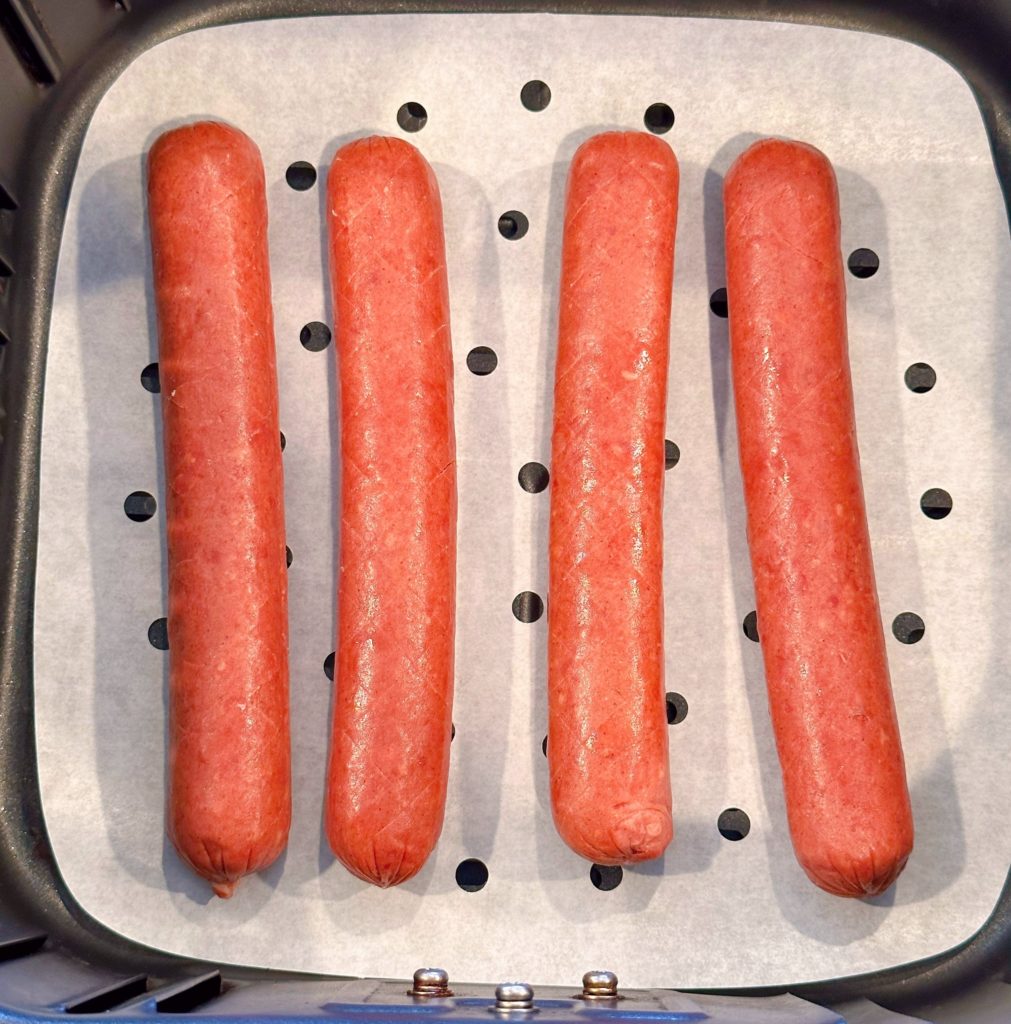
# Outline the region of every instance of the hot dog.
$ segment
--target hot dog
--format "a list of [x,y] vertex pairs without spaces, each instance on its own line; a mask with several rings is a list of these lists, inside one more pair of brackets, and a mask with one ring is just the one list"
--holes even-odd
[[230,897],[240,877],[269,865],[283,851],[289,830],[291,796],[287,650],[287,597],[282,468],[268,254],[264,173],[257,146],[241,132],[222,123],[202,122],[167,132],[153,145],[148,158],[148,202],[159,335],[159,363],[164,431],[165,501],[169,575],[170,729],[168,831],[181,857],[223,897]]
[[725,180],[726,254],[733,382],[751,558],[769,701],[783,777],[789,825],[797,858],[810,879],[827,891],[846,897],[884,892],[902,870],[913,846],[913,825],[877,597],[860,472],[847,346],[844,271],[841,257],[839,204],[833,167],[821,152],[801,143],[772,139],[755,143],[734,164]]
[[440,195],[434,173],[414,146],[394,138],[372,137],[346,144],[332,160],[327,187],[330,256],[341,400],[341,499],[338,640],[334,706],[324,825],[333,852],[356,876],[384,888],[405,881],[422,867],[439,837],[444,816],[451,736],[455,614],[456,476],[449,304]]
[[663,668],[662,505],[667,369],[679,174],[676,158],[667,143],[641,132],[612,133],[592,137],[576,152],[569,174],[564,225],[552,444],[548,624],[549,763],[553,817],[561,837],[579,855],[604,865],[658,858],[673,837]]

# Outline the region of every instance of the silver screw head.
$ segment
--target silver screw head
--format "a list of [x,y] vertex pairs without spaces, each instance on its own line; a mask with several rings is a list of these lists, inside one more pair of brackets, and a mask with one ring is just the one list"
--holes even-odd
[[613,972],[596,970],[587,972],[583,977],[583,999],[615,999],[618,995],[618,978]]
[[495,993],[496,1000],[495,1009],[499,1011],[523,1011],[532,1009],[534,994],[533,988],[529,984],[518,982],[506,982],[497,986]]
[[416,970],[413,976],[413,987],[410,993],[415,996],[428,997],[444,997],[452,994],[448,987],[449,979],[448,974],[444,969],[427,967]]

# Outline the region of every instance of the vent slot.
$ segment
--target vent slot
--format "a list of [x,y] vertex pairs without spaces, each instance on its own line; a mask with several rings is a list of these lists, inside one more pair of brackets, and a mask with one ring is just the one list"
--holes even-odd
[[105,1012],[118,1006],[128,1000],[146,992],[147,975],[137,975],[113,983],[93,991],[65,1004],[62,1008],[66,1014],[88,1014]]
[[28,74],[38,85],[51,86],[59,77],[59,62],[41,28],[25,5],[25,0],[0,0],[0,29]]
[[187,1013],[221,994],[222,987],[220,973],[215,971],[210,973],[177,985],[173,985],[161,996],[155,995],[154,1004],[156,1012],[170,1014],[182,1014]]
[[[0,962],[17,959],[32,955],[42,947],[48,937],[45,933],[31,933],[0,940]],[[6,344],[6,337],[0,331],[0,343]]]

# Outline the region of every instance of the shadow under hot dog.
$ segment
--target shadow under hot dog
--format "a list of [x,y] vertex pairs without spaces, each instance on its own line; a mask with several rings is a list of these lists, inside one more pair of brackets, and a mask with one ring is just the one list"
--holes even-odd
[[[449,164],[434,164],[443,203],[451,308],[454,367],[454,402],[457,451],[457,613],[454,715],[456,734],[451,749],[448,801],[453,813],[438,870],[438,891],[457,890],[452,849],[463,859],[476,858],[488,866],[491,886],[503,865],[493,858],[504,811],[502,779],[506,770],[508,724],[513,712],[510,691],[512,658],[501,631],[481,627],[508,614],[514,559],[511,503],[489,500],[497,491],[494,484],[510,477],[507,444],[510,428],[508,393],[501,377],[512,369],[506,344],[496,217],[482,183]],[[491,376],[476,375],[468,369],[467,354],[479,345],[493,349],[499,361]],[[476,291],[453,286],[469,276],[481,283]]]

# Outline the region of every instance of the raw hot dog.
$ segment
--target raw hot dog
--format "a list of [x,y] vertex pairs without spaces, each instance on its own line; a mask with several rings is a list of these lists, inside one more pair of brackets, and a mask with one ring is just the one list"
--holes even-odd
[[790,830],[797,858],[808,876],[821,888],[844,897],[884,892],[901,872],[913,846],[913,825],[878,604],[861,480],[848,357],[838,195],[832,166],[820,151],[801,143],[772,139],[753,144],[734,164],[725,181],[726,250],[733,379],[751,558],[769,701],[783,777]]
[[326,833],[335,855],[358,877],[383,887],[401,883],[421,869],[442,831],[450,752],[455,622],[456,477],[449,305],[440,194],[434,173],[414,146],[394,138],[372,137],[346,144],[335,156],[327,180],[330,257],[341,398],[341,499],[338,640],[334,708],[325,815]]
[[599,134],[582,145],[573,158],[566,197],[552,442],[548,626],[549,760],[553,816],[560,835],[580,856],[607,865],[657,858],[673,835],[663,668],[662,505],[668,350],[679,176],[676,158],[667,143],[641,132]]
[[202,122],[165,133],[148,156],[148,200],[159,333],[159,364],[164,429],[165,499],[169,575],[168,630],[170,645],[170,742],[168,831],[181,857],[223,897],[230,897],[240,877],[271,864],[286,845],[291,804],[287,647],[287,594],[282,473],[263,167],[255,144],[241,132],[222,123]]

